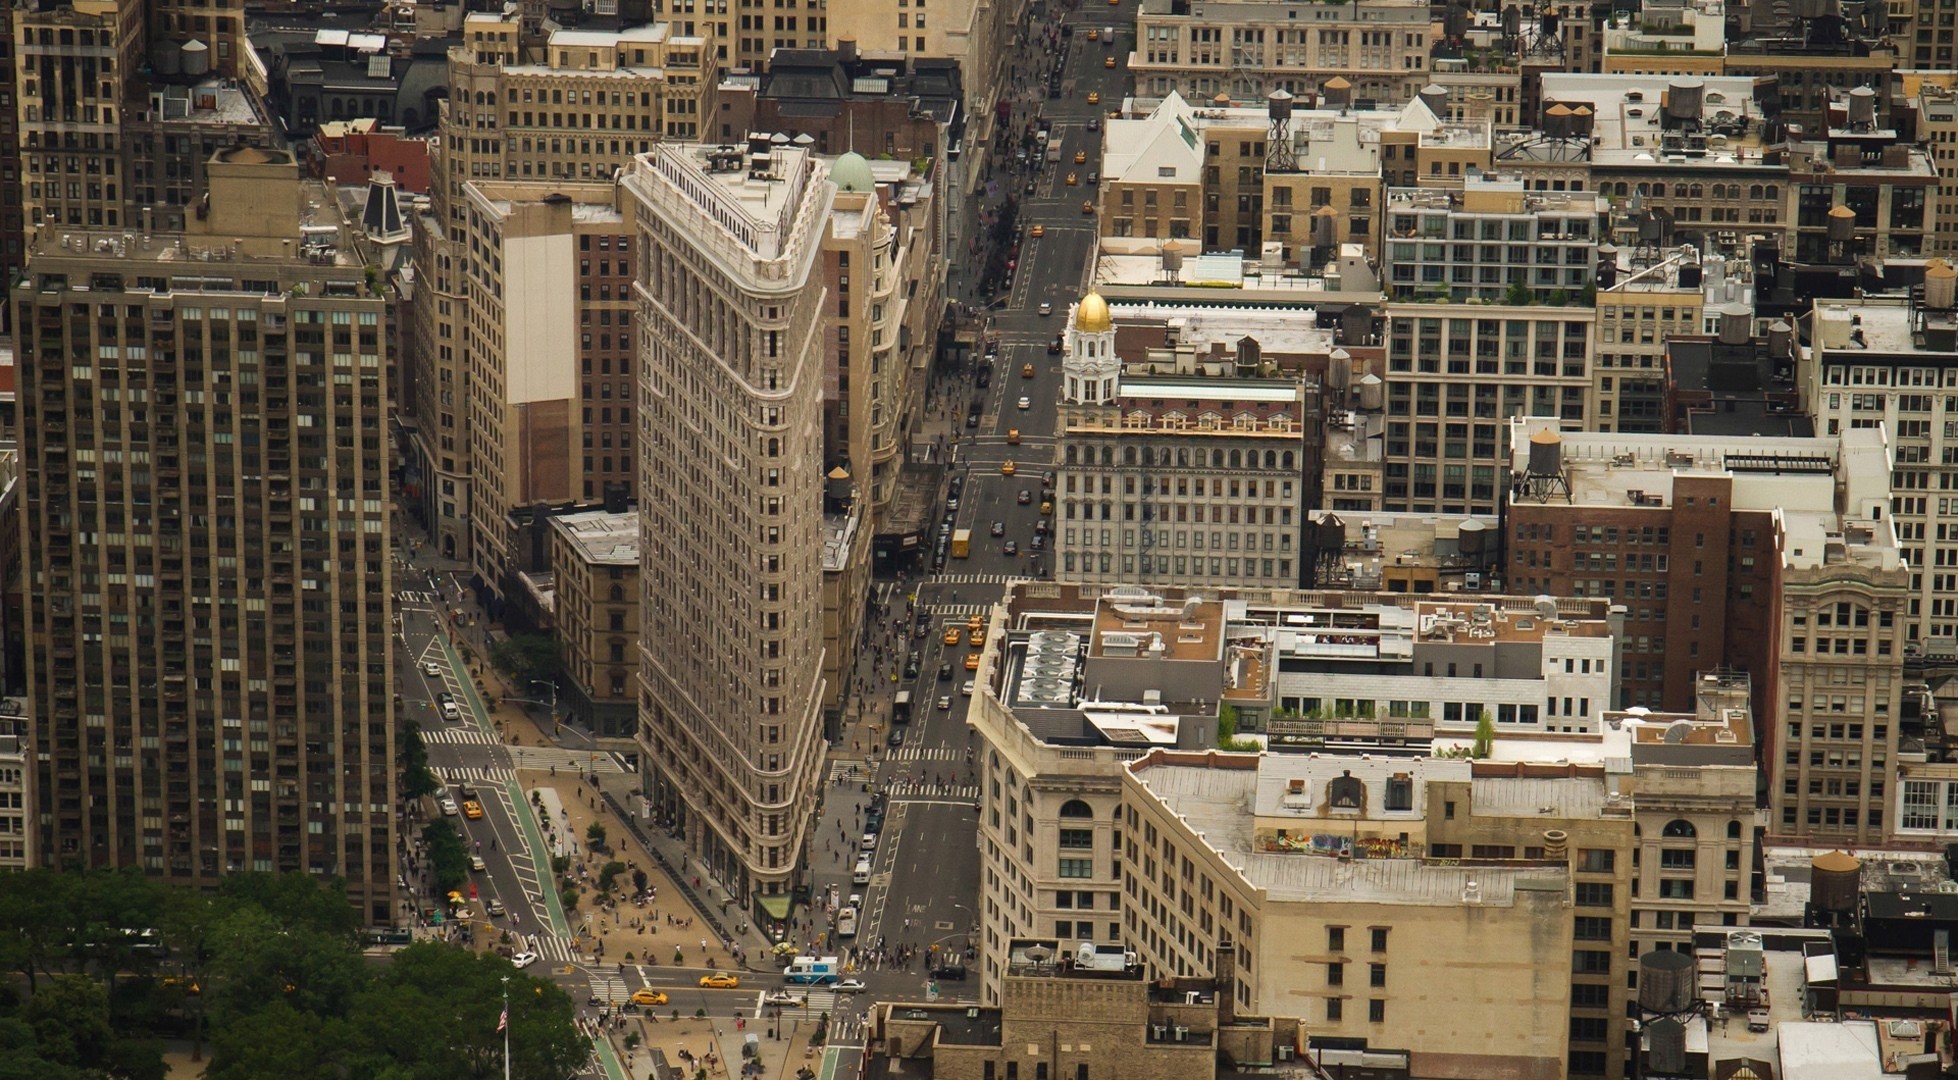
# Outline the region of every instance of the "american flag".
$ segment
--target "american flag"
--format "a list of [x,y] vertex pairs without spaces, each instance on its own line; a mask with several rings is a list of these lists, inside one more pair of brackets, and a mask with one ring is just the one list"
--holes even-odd
[[506,1030],[508,1019],[508,1011],[506,1005],[500,1015],[496,1030],[500,1033]]

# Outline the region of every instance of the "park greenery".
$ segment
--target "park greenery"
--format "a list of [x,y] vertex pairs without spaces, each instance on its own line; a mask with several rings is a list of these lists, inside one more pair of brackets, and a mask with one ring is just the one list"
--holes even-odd
[[323,884],[305,875],[235,874],[210,893],[167,887],[135,871],[32,871],[0,876],[0,965],[15,977],[0,985],[0,1080],[163,1080],[165,1041],[189,1045],[197,1060],[209,1060],[208,1080],[250,1080],[272,1076],[318,1080],[446,1080],[503,1075],[503,1035],[496,1030],[508,978],[511,1073],[527,1077],[570,1078],[586,1062],[590,1047],[577,1032],[571,1000],[553,984],[521,974],[505,959],[435,943],[414,944],[381,958],[363,955],[359,914],[338,883]]

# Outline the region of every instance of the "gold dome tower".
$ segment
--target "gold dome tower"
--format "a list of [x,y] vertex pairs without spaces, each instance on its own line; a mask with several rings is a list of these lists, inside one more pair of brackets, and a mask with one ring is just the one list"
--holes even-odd
[[1079,301],[1076,311],[1075,329],[1082,333],[1103,333],[1112,329],[1112,317],[1108,304],[1096,291],[1092,290]]

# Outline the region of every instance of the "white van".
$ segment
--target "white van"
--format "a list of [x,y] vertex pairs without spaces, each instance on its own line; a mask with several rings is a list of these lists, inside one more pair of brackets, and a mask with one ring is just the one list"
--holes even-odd
[[869,856],[865,855],[856,862],[852,876],[853,884],[864,885],[869,883],[872,863]]
[[836,935],[840,938],[851,938],[857,935],[858,915],[857,909],[853,907],[845,907],[838,913],[835,923]]

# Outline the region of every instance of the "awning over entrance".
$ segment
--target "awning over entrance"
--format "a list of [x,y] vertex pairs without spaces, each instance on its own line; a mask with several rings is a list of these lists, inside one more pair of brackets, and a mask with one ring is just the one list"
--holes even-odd
[[777,920],[785,920],[789,918],[791,905],[791,898],[785,894],[757,896],[756,903],[769,918]]

